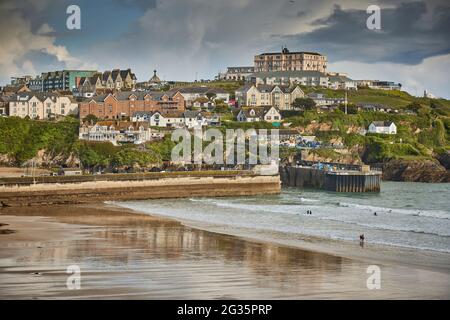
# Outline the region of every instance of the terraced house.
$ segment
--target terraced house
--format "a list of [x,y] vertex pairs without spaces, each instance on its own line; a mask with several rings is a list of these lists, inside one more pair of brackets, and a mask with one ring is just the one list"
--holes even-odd
[[77,84],[78,91],[82,93],[90,92],[94,92],[98,89],[123,90],[130,90],[135,88],[136,82],[136,78],[135,74],[131,72],[131,69],[121,70],[115,69],[111,71],[106,71],[102,73],[96,73],[90,76],[84,77],[79,77]]
[[23,92],[24,93],[19,93],[11,97],[9,101],[9,116],[15,116],[23,118],[27,117],[27,116],[33,119],[51,119],[55,117],[61,116],[74,115],[78,114],[78,103],[71,97],[59,95],[61,94],[47,93]]
[[259,85],[249,84],[238,89],[235,93],[237,101],[238,107],[245,106],[273,106],[281,110],[289,110],[293,108],[293,103],[295,99],[304,97],[305,95],[299,86],[263,85],[265,84]]
[[125,91],[109,94],[98,95],[86,100],[80,104],[80,118],[82,119],[91,114],[101,119],[120,119],[132,116],[135,112],[142,111],[158,111],[164,114],[172,113],[185,110],[185,105],[183,96],[179,93],[170,93],[146,91],[139,92]]

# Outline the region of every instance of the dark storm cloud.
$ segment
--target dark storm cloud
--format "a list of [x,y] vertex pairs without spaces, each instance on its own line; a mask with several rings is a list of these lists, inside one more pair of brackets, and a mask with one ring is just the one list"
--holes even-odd
[[145,10],[150,8],[154,8],[156,5],[156,0],[114,0],[115,3],[121,6],[129,6]]
[[367,62],[392,62],[410,64],[416,64],[428,57],[450,53],[450,5],[427,6],[424,2],[413,2],[411,3],[402,3],[394,8],[384,8],[381,4],[381,22],[382,30],[376,31],[367,29],[366,22],[369,15],[365,10],[343,10],[340,6],[336,5],[331,15],[325,18],[315,20],[311,25],[320,27],[311,32],[287,36],[280,35],[279,37],[290,44],[303,50],[315,50],[327,53],[332,61],[349,60]]

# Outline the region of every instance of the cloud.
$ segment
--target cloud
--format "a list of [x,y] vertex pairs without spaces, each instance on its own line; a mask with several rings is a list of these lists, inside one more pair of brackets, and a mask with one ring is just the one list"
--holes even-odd
[[450,70],[450,54],[426,58],[419,65],[411,65],[386,62],[370,63],[350,61],[342,61],[330,64],[330,68],[334,70],[345,70],[352,79],[366,79],[389,80],[401,83],[402,89],[413,95],[417,95],[421,96],[425,90],[439,97],[450,99],[450,93],[449,89],[450,77],[448,70]]
[[369,30],[366,26],[366,21],[369,16],[364,9],[359,10],[355,9],[345,10],[335,4],[332,14],[324,18],[315,20],[312,24],[319,27],[310,32],[286,36],[281,34],[279,38],[307,50],[318,50],[328,53],[331,61],[347,60],[350,56],[353,60],[369,62],[378,62],[383,61],[410,64],[418,64],[428,57],[450,53],[450,5],[445,5],[440,1],[425,2],[419,2],[401,3],[394,7],[385,7],[381,4],[381,20],[382,30]]
[[[0,35],[0,75],[0,81],[5,82],[12,76],[20,76],[24,74],[31,74],[33,75],[42,70],[36,66],[34,57],[44,54],[54,58],[66,68],[84,68],[88,67],[85,63],[74,57],[69,53],[65,46],[56,44],[56,38],[50,34],[54,31],[52,27],[45,23],[40,25],[35,32],[33,32],[32,21],[24,17],[24,12],[21,7],[16,6],[14,1],[5,1],[0,7],[0,30],[4,30]],[[24,1],[37,11],[44,10],[46,1]],[[19,4],[24,6],[24,3]]]
[[[274,39],[273,34],[293,34],[314,30],[317,26],[312,26],[310,22],[330,14],[330,6],[323,2],[310,0],[297,1],[293,3],[289,1],[255,0],[194,0],[190,1],[164,0],[148,7],[140,18],[131,23],[128,30],[111,41],[98,41],[86,56],[101,60],[106,69],[121,66],[138,67],[137,76],[142,80],[149,78],[155,68],[164,76],[171,79],[186,80],[193,80],[197,74],[199,78],[210,78],[229,65],[253,65],[253,56],[274,46],[278,49],[286,42]],[[129,59],[131,47],[133,59]],[[357,3],[357,0],[346,3]],[[106,57],[103,52],[109,52]]]
[[[428,86],[431,92],[444,95],[440,81],[431,79],[424,70],[419,77],[406,70],[415,70],[409,66],[437,68],[434,57],[446,65],[450,48],[450,7],[447,0],[414,1],[402,0],[337,0],[333,1],[301,0],[226,0],[127,0],[99,1],[77,0],[82,10],[82,31],[69,33],[65,28],[65,7],[73,2],[68,0],[25,0],[21,1],[3,0],[0,4],[0,27],[8,32],[0,33],[0,74],[3,78],[35,70],[39,72],[64,68],[94,68],[97,64],[99,70],[131,67],[140,81],[149,79],[156,68],[161,78],[168,80],[189,80],[214,77],[218,71],[234,65],[252,65],[254,55],[266,51],[278,50],[285,44],[290,50],[318,51],[327,55],[330,61],[329,70],[349,72],[352,77],[361,70],[367,72],[357,78],[379,78],[398,81],[411,87]],[[369,31],[366,27],[366,9],[369,4],[379,4],[382,9],[382,32]],[[449,78],[438,69],[436,74],[443,79]],[[378,68],[387,71],[383,74],[377,73]]]

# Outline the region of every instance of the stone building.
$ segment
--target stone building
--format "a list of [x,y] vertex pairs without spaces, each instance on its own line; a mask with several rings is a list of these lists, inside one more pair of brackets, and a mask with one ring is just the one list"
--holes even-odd
[[318,71],[326,74],[327,64],[327,57],[315,52],[290,52],[287,48],[283,48],[281,52],[264,53],[254,56],[254,72],[281,71]]

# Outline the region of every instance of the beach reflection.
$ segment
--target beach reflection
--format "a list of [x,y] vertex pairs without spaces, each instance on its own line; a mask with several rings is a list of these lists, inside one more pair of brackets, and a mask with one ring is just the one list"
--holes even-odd
[[[384,283],[383,291],[371,291],[366,288],[366,263],[330,255],[267,243],[260,243],[186,227],[179,223],[160,220],[124,223],[123,218],[120,224],[107,226],[64,227],[59,239],[40,241],[6,241],[0,238],[5,257],[0,260],[0,297],[7,298],[138,298],[161,299],[165,298],[182,299],[217,299],[222,298],[237,299],[354,298],[403,297],[409,290],[407,286],[402,288],[395,283]],[[82,274],[81,290],[66,290],[66,267],[74,264],[80,266]],[[392,277],[388,271],[386,278]],[[59,227],[68,225],[58,223]]]

